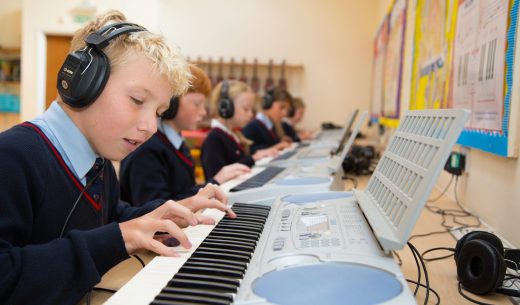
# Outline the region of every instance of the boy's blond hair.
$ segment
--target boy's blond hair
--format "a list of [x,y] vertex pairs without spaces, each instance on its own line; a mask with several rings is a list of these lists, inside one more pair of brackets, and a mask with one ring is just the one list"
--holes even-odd
[[[143,56],[152,62],[155,70],[162,75],[166,76],[172,87],[172,96],[178,96],[184,94],[187,90],[190,84],[191,75],[188,68],[186,60],[176,47],[169,46],[163,36],[146,31],[140,31],[121,35],[110,41],[109,45],[102,50],[106,55],[110,62],[110,70],[115,71],[120,67],[126,64],[130,53],[133,52]],[[121,22],[127,22],[125,15],[119,11],[115,10],[111,10],[104,14],[99,16],[77,31],[75,33],[72,39],[70,51],[73,52],[83,48],[87,45],[84,40],[88,35],[97,31],[107,24]]]

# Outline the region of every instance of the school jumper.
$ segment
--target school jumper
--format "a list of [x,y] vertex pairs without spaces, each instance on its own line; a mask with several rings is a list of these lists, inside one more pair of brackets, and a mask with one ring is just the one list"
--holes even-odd
[[[194,195],[204,185],[197,185],[195,182],[194,162],[181,136],[170,127],[160,121],[158,122],[159,129],[150,139],[122,160],[120,168],[120,184],[121,198],[134,206],[138,206],[147,201],[158,199],[167,199],[180,200]],[[214,180],[209,178],[208,182],[219,184]]]
[[[96,202],[89,193],[89,189],[83,194],[70,218],[63,238],[58,238],[69,213],[85,185],[85,177],[77,178],[78,163],[89,164],[85,170],[94,163],[95,154],[89,146],[90,152],[84,153],[80,150],[89,143],[58,104],[54,103],[42,117],[54,115],[53,120],[62,124],[42,123],[42,119],[18,125],[0,134],[0,222],[0,304],[76,304],[101,278],[105,272],[128,257],[118,222],[128,220],[145,214],[159,206],[163,201],[152,202],[141,208],[134,208],[119,200],[118,184],[113,166],[108,160],[103,169],[102,201]],[[69,145],[72,149],[64,150],[63,145],[80,143],[80,145]],[[76,148],[79,155],[70,155]],[[55,127],[63,127],[61,131]]]
[[292,124],[289,122],[284,120],[283,122],[282,120],[282,127],[284,131],[285,135],[291,138],[293,142],[301,142],[301,140],[298,135]]
[[214,177],[224,166],[236,163],[240,163],[245,165],[251,167],[256,163],[251,156],[245,154],[243,146],[239,143],[239,139],[217,120],[213,119],[211,123],[212,128],[206,137],[203,144],[201,154],[201,158],[204,171],[205,177]]
[[268,148],[280,142],[279,138],[276,134],[274,130],[274,126],[272,122],[266,115],[262,113],[258,113],[255,119],[249,122],[242,130],[244,136],[254,142],[250,148],[252,155],[258,150]]

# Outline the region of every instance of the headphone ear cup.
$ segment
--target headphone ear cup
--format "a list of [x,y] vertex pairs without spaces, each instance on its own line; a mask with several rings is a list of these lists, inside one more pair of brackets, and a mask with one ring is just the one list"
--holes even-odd
[[266,110],[271,108],[274,101],[274,93],[273,89],[268,89],[270,90],[267,90],[262,100],[262,109]]
[[503,282],[506,269],[506,266],[502,255],[496,247],[485,240],[477,239],[466,241],[460,249],[460,252],[456,261],[458,278],[460,282],[465,289],[475,294],[484,295],[495,291]]
[[457,260],[461,250],[467,242],[474,240],[483,240],[489,243],[495,247],[499,251],[502,256],[504,252],[504,248],[502,243],[500,239],[495,235],[491,233],[484,231],[474,231],[464,235],[456,244],[454,256],[455,260]]
[[180,102],[180,97],[176,96],[170,99],[170,104],[168,109],[162,113],[161,118],[167,120],[173,119],[175,118],[179,108]]
[[104,53],[88,47],[84,50],[77,51],[68,55],[58,74],[57,89],[63,101],[68,105],[74,108],[82,108],[91,104],[102,92],[108,80],[110,73],[110,66],[109,61]]
[[219,116],[225,119],[229,119],[233,117],[234,113],[234,105],[232,101],[230,99],[226,98],[220,98],[218,106],[218,110]]

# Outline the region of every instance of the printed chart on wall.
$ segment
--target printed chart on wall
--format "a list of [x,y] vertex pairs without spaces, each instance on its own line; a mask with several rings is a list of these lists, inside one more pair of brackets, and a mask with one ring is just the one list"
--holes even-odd
[[457,143],[503,156],[512,156],[513,152],[508,150],[508,135],[510,100],[512,84],[512,77],[518,9],[518,0],[419,0],[417,5],[410,109],[442,108],[464,108],[472,110],[472,115]]
[[505,156],[511,155],[508,151],[508,137],[509,115],[512,80],[514,42],[516,34],[517,0],[511,5],[510,0],[494,0],[480,1],[460,0],[458,10],[456,33],[454,44],[453,75],[450,96],[453,108],[466,108],[472,111],[471,118],[459,140],[459,144],[474,147],[500,155]]
[[380,28],[375,42],[374,73],[374,83],[372,105],[372,110],[377,109],[380,113],[379,121],[381,124],[394,127],[398,125],[398,120],[400,108],[402,74],[403,64],[404,38],[406,23],[406,0],[398,0],[393,3],[383,24]]

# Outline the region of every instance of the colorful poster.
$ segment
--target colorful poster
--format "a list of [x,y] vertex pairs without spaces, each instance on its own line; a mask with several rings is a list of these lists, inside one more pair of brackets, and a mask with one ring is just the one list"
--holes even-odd
[[414,41],[414,54],[413,58],[410,109],[444,108],[448,106],[447,99],[448,86],[449,82],[452,44],[454,33],[454,28],[456,13],[456,4],[455,0],[418,0],[416,8],[415,34]]
[[371,120],[374,122],[378,120],[382,115],[383,95],[383,76],[384,62],[386,49],[388,38],[388,18],[385,18],[378,31],[374,43],[374,54],[373,73],[371,111]]
[[389,16],[389,31],[388,42],[385,54],[384,66],[383,103],[383,116],[387,118],[399,118],[399,112],[402,72],[403,65],[404,39],[406,20],[406,0],[399,0],[394,3]]

